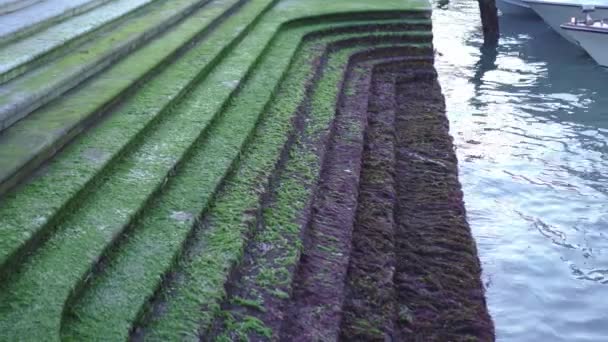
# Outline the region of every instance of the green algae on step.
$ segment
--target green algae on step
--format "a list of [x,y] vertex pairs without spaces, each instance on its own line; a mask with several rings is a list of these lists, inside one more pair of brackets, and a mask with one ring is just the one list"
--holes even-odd
[[[176,257],[190,230],[167,229],[167,221],[154,213],[159,212],[161,216],[171,212],[182,213],[191,218],[196,217],[209,205],[208,201],[217,188],[217,184],[209,184],[209,179],[214,179],[205,172],[201,174],[200,170],[210,169],[206,164],[212,162],[214,151],[208,151],[208,147],[196,150],[194,158],[199,159],[194,166],[189,166],[193,162],[188,162],[172,182],[174,187],[183,189],[179,191],[170,189],[157,201],[150,217],[145,217],[142,226],[134,230],[138,232],[115,255],[104,268],[98,279],[93,278],[92,283],[81,302],[76,304],[75,315],[79,319],[67,319],[68,330],[72,320],[80,332],[93,331],[111,328],[99,322],[108,322],[99,317],[110,311],[106,297],[121,298],[120,302],[126,305],[117,307],[116,301],[112,301],[112,319],[132,321],[137,311],[139,302],[143,308],[145,300],[153,294],[158,285],[159,276],[165,273]],[[230,116],[233,111],[247,113],[246,108],[250,108],[260,96],[261,88],[245,83],[242,98],[237,97],[233,102],[233,106],[222,116]],[[282,145],[277,142],[290,124],[288,116],[281,121],[277,120],[274,124],[284,128],[265,133],[265,137],[275,143],[260,150],[254,141],[255,148],[259,154],[254,160],[259,162],[263,156],[277,158],[271,153]],[[265,70],[271,70],[270,66],[281,69],[285,58],[280,53],[271,51],[259,67]],[[150,244],[155,244],[155,251],[161,248],[163,252],[155,252],[153,256],[142,258],[142,254]],[[146,275],[135,277],[130,273],[134,265],[146,270]],[[276,44],[280,46],[289,46],[288,41],[298,41],[291,38],[287,40],[279,38]],[[245,184],[251,185],[260,176],[254,177],[251,171],[245,173],[254,179]],[[287,97],[282,101],[291,105],[295,99]],[[290,114],[289,107],[282,106],[283,115]],[[247,197],[237,196],[241,204]],[[236,203],[230,203],[235,209],[240,206]],[[122,313],[128,313],[128,317],[121,317]],[[298,84],[294,80],[290,80],[290,84]],[[184,185],[183,178],[190,179]],[[178,201],[182,207],[174,207]],[[175,221],[172,225],[184,224]],[[270,115],[278,115],[271,110]],[[254,191],[260,191],[253,186]],[[190,198],[189,203],[184,198]]]
[[[50,168],[48,172],[57,176],[59,178],[42,178],[50,181],[38,183],[33,186],[28,188],[33,192],[36,200],[33,204],[39,206],[36,210],[28,211],[12,211],[13,217],[7,216],[12,219],[16,213],[21,215],[16,217],[25,219],[20,221],[28,223],[25,227],[33,227],[34,232],[48,226],[48,217],[42,217],[37,215],[43,215],[45,211],[39,209],[46,209],[52,217],[54,209],[57,205],[56,192],[67,190],[76,191],[77,189],[68,187],[72,184],[63,182],[65,174],[71,174],[77,176],[83,176],[77,173],[75,175],[73,165],[78,165],[78,171],[84,172],[83,168],[90,166],[94,169],[100,170],[99,164],[103,165],[108,163],[111,157],[115,155],[106,151],[100,150],[99,146],[109,145],[106,138],[108,135],[108,131],[102,132],[98,135],[88,134],[85,139],[85,142],[95,138],[88,148],[81,146],[76,155],[68,164],[64,164],[66,168],[60,168],[58,172],[50,172],[57,169]],[[25,198],[17,197],[23,201],[9,202],[15,206],[6,206],[7,211],[11,212],[11,208],[27,206],[31,206],[32,197],[26,196]],[[123,130],[119,132],[115,131],[110,135],[124,140],[124,131],[132,126],[123,127],[119,127]],[[27,237],[18,235],[17,238],[22,238],[23,243],[28,242]],[[89,159],[92,154],[95,160],[92,166]],[[115,116],[114,115],[109,121],[116,125]],[[24,225],[13,224],[13,227],[23,228]],[[83,180],[90,181],[92,176],[89,175]],[[49,191],[49,187],[55,187],[56,190]],[[65,208],[66,204],[64,201],[62,208]],[[131,126],[133,121],[128,121]],[[130,109],[128,113],[134,109]],[[132,116],[129,120],[133,120]],[[117,131],[118,127],[114,127]]]
[[[282,148],[293,128],[290,124],[290,119],[304,98],[305,90],[302,86],[313,67],[310,63],[315,57],[315,51],[308,46],[302,49],[294,66],[295,70],[271,105],[268,117],[264,118],[259,130],[244,154],[241,166],[212,207],[206,225],[198,228],[194,238],[196,242],[190,246],[188,253],[178,264],[178,277],[175,282],[168,283],[169,289],[164,289],[161,300],[165,310],[160,314],[154,312],[144,326],[145,332],[144,339],[154,341],[170,340],[185,335],[192,339],[198,338],[198,332],[207,330],[220,311],[219,303],[225,296],[224,285],[228,278],[231,270],[242,256],[249,231],[257,225],[255,214],[259,209],[260,196],[268,190],[268,179],[272,174],[280,156]],[[291,200],[293,204],[299,203],[302,199],[295,195]],[[288,34],[283,38],[291,38]],[[289,94],[295,95],[292,99]]]
[[95,9],[52,26],[42,31],[9,43],[0,43],[0,83],[4,83],[29,70],[33,67],[56,57],[62,53],[66,55],[69,49],[91,38],[91,34],[120,20],[130,13],[148,4],[159,0],[118,0],[99,7]]
[[[258,333],[249,329],[242,322],[249,317],[254,317],[267,327],[273,330],[274,340],[279,339],[279,332],[286,302],[291,292],[292,274],[295,270],[302,246],[300,239],[312,201],[316,180],[313,158],[306,158],[306,164],[302,164],[299,157],[309,144],[315,142],[300,138],[296,142],[296,148],[282,170],[278,171],[278,187],[272,190],[269,201],[265,203],[260,225],[252,240],[248,245],[248,262],[239,268],[238,277],[231,286],[234,290],[225,301],[228,305],[216,324],[217,328],[216,334],[221,331],[220,337],[226,340],[256,338]],[[235,296],[259,302],[262,309],[249,308],[245,305],[240,304],[243,300],[234,301]],[[342,96],[356,96],[360,94],[352,92],[352,78],[347,78]],[[349,125],[349,136],[355,136],[361,128],[359,125]],[[326,81],[325,85],[330,92],[334,85]],[[317,155],[323,154],[324,147],[315,149]],[[318,88],[317,93],[323,90]]]
[[[266,54],[259,63],[253,73],[241,86],[240,90],[210,129],[192,151],[177,171],[176,176],[171,178],[163,195],[157,198],[135,228],[127,241],[116,249],[97,278],[93,278],[82,299],[76,303],[74,309],[67,312],[62,327],[62,336],[69,339],[88,339],[97,336],[110,336],[114,339],[125,339],[140,310],[158,287],[159,278],[172,263],[200,212],[209,206],[221,184],[233,168],[273,94],[290,61],[280,49]],[[221,96],[221,94],[209,94],[208,85],[204,83],[192,93],[193,101],[199,101],[207,96]],[[230,88],[231,77],[223,81]],[[247,49],[238,49],[246,55]]]
[[[187,275],[174,283],[169,284],[170,288],[162,300],[163,313],[155,317],[145,326],[146,332],[145,337],[154,340],[170,340],[186,334],[194,337],[201,326],[204,331],[219,312],[219,303],[224,295],[224,284],[227,280],[231,269],[240,258],[250,226],[256,226],[251,214],[259,204],[260,187],[259,182],[260,178],[249,174],[250,171],[243,171],[247,177],[238,177],[234,184],[225,191],[225,197],[218,200],[210,214],[209,225],[201,229],[197,238],[198,243],[193,247],[197,252],[188,255],[179,267],[181,273]],[[289,188],[285,196],[286,210],[289,214],[291,207],[303,205],[302,194],[297,188]],[[301,163],[296,169],[314,178],[312,173],[308,173],[310,163],[314,161],[311,155],[300,154],[292,150],[291,157],[300,159]],[[323,131],[326,127],[311,118],[307,130],[307,138],[313,133]],[[285,263],[296,263],[297,244],[287,249],[294,253],[285,256]],[[330,68],[331,72],[340,75],[340,68]],[[322,88],[323,92],[332,91],[330,85]],[[301,185],[301,180],[294,181],[294,187]],[[280,226],[289,222],[279,221]],[[287,185],[281,182],[281,190]],[[255,150],[256,144],[252,143],[251,147]],[[248,164],[246,160],[243,164],[247,168]],[[252,176],[252,181],[246,178]],[[336,105],[331,103],[326,106]]]
[[[137,93],[118,108],[110,117],[79,140],[77,144],[70,145],[61,155],[49,164],[43,175],[6,196],[0,204],[0,268],[12,267],[9,263],[12,258],[35,246],[41,235],[58,223],[64,213],[68,213],[77,206],[87,188],[93,188],[105,168],[109,166],[133,144],[138,142],[146,129],[160,117],[169,115],[169,110],[190,88],[195,82],[206,75],[211,69],[248,31],[254,20],[269,4],[271,0],[256,0],[243,7],[243,11],[229,18],[205,39],[183,55],[180,59],[145,84]],[[51,110],[64,119],[72,115],[79,119],[79,109],[100,107],[106,100],[95,97],[104,94],[108,99],[119,94],[115,86],[125,83],[120,75],[139,67],[143,73],[148,65],[140,59],[132,63],[120,64],[102,78],[91,83],[80,97],[62,99]],[[0,159],[9,161],[5,153],[17,154],[36,142],[20,136],[21,131],[10,129],[12,136],[0,136]],[[35,114],[16,125],[20,128],[31,122],[34,130],[40,134],[48,131],[53,120],[47,116],[39,117]],[[225,2],[214,11],[209,7],[206,12],[209,16],[200,17],[201,26],[211,23],[236,1]],[[158,53],[163,51],[147,51]]]
[[[292,290],[293,272],[299,260],[302,244],[301,238],[304,213],[310,205],[318,180],[324,154],[336,108],[340,86],[348,61],[352,55],[361,51],[365,45],[355,48],[347,48],[336,52],[330,56],[325,72],[312,96],[310,119],[303,135],[297,139],[278,181],[279,187],[275,190],[274,199],[264,211],[262,220],[264,224],[254,238],[252,245],[264,246],[265,252],[260,260],[256,260],[257,272],[253,279],[245,280],[254,284],[254,295],[265,302],[270,297],[274,297],[280,301],[288,298]],[[236,322],[224,327],[224,333],[219,337],[227,341],[232,338],[256,335],[254,331],[243,329],[238,321],[244,318],[234,315],[228,315]],[[280,331],[273,331],[273,340],[280,340]],[[377,45],[377,49],[387,45]],[[382,38],[377,43],[382,44]]]
[[[320,130],[314,130],[315,126],[322,127],[319,121],[324,114],[333,115],[328,112],[321,112],[313,99],[307,116],[304,131],[295,136],[295,141],[288,154],[288,158],[280,173],[277,181],[278,193],[273,194],[274,200],[270,206],[262,208],[261,230],[252,234],[253,238],[249,245],[263,246],[279,259],[281,266],[274,269],[264,262],[260,263],[257,276],[253,279],[248,279],[277,296],[288,296],[288,291],[284,291],[289,276],[288,265],[292,265],[297,262],[302,245],[290,237],[300,234],[299,213],[310,204],[306,189],[314,186],[315,180],[313,167],[316,161],[313,155],[303,155],[302,150],[302,143],[314,143],[319,137]],[[253,334],[260,335],[260,326],[265,329],[269,329],[258,317],[237,315],[227,311],[221,313],[217,307],[214,318],[222,320],[221,334],[216,339],[220,341],[246,340]],[[313,98],[321,93],[329,90],[331,99],[331,88],[338,89],[338,85],[335,81],[341,77],[341,70],[335,62],[335,53],[321,72],[319,82],[315,85],[311,94]],[[318,44],[309,45],[305,53],[313,55],[319,52]],[[260,321],[256,330],[242,322],[255,318]],[[264,293],[256,292],[256,299],[260,307],[264,308]],[[239,228],[241,240],[247,228],[246,222],[241,222]],[[278,332],[270,330],[270,335],[266,339],[278,339]],[[302,177],[286,178],[284,175],[296,173]],[[204,269],[203,264],[189,266]],[[169,298],[169,302],[179,301],[179,298]],[[326,126],[323,135],[327,134],[331,130]],[[300,160],[305,162],[299,165],[293,160]],[[280,248],[287,245],[292,247],[287,249]],[[229,199],[235,195],[228,194]],[[217,302],[224,298],[216,298]],[[259,207],[262,203],[256,203]],[[328,105],[332,106],[331,101]]]
[[85,80],[115,63],[147,43],[153,38],[160,40],[164,39],[163,33],[199,7],[211,0],[165,0],[146,6],[145,10],[136,12],[120,25],[112,30],[79,47],[77,53],[70,53],[63,57],[48,63],[7,83],[0,86],[0,131],[7,128],[33,111],[73,88]]
[[[85,291],[85,297],[77,303],[73,314],[68,313],[65,330],[67,335],[84,337],[94,331],[99,332],[106,329],[102,334],[107,337],[116,329],[120,329],[121,325],[133,321],[144,305],[146,299],[151,296],[158,285],[159,278],[171,264],[190,230],[185,228],[190,222],[182,222],[178,220],[172,224],[167,222],[168,212],[180,213],[191,219],[198,216],[208,205],[219,184],[213,180],[221,180],[225,173],[211,177],[213,167],[204,164],[210,162],[217,163],[221,158],[210,158],[214,153],[215,142],[211,140],[210,145],[200,148],[196,155],[206,156],[212,160],[200,160],[197,170],[208,170],[204,173],[196,172],[190,176],[191,180],[182,185],[183,171],[178,171],[177,179],[170,181],[178,188],[186,186],[183,190],[167,190],[162,197],[154,202],[153,209],[147,209],[148,214],[141,220],[133,230],[140,233],[131,236],[104,264],[102,273],[92,280],[92,284]],[[242,95],[246,99],[237,98],[231,102],[240,103],[237,109],[228,108],[224,116],[229,116],[232,110],[246,112],[244,108],[254,108],[256,102],[261,98],[259,85],[250,85],[253,80],[245,85],[245,93],[251,92],[251,95]],[[288,41],[296,42],[300,39],[292,36],[287,40],[279,38],[278,45],[291,52]],[[137,277],[133,275],[135,265],[141,265],[135,268],[146,272]],[[278,57],[274,55],[275,61],[268,65],[281,65]],[[111,308],[106,306],[111,303],[105,300],[109,293],[112,297]],[[175,203],[182,203],[182,209],[174,208]],[[167,225],[175,225],[176,229],[167,229]],[[227,148],[219,155],[228,155]],[[190,203],[186,201],[187,194],[191,195]],[[273,70],[261,64],[259,68]],[[121,329],[123,333],[128,331],[128,326]],[[298,30],[311,31],[313,27]],[[370,22],[361,22],[363,27]],[[191,184],[200,184],[193,189]],[[189,162],[183,167],[188,169]],[[148,248],[154,244],[154,249]],[[106,324],[110,321],[116,323]],[[353,28],[358,26],[346,26]]]
[[[226,300],[232,303],[230,307],[237,308],[234,312],[223,311],[215,315],[220,319],[219,330],[223,332],[220,336],[210,335],[222,341],[256,339],[261,338],[260,331],[266,332],[269,327],[264,325],[269,318],[275,326],[282,315],[275,307],[271,308],[267,307],[269,302],[283,301],[288,298],[291,291],[292,271],[298,260],[302,244],[301,239],[302,213],[311,197],[313,188],[317,180],[314,154],[319,152],[315,147],[304,154],[306,146],[301,143],[292,152],[279,181],[278,193],[263,213],[260,230],[248,244],[263,249],[260,258],[255,260],[254,273],[245,273],[245,284],[241,284],[248,295],[244,298],[237,298],[231,297]],[[376,48],[424,47],[428,48],[429,46],[414,44],[381,45]],[[330,103],[331,93],[338,87],[327,82],[325,95]],[[240,302],[253,309],[238,308]],[[254,318],[257,323],[254,327],[249,323]],[[280,340],[275,334],[271,340]],[[256,303],[256,307],[250,306],[250,302]],[[359,52],[356,48],[349,53]],[[348,47],[357,44],[343,44]],[[308,142],[309,134],[304,141]],[[207,265],[198,265],[202,268]],[[171,296],[169,300],[175,300]]]
[[[0,193],[16,183],[19,178],[28,173],[42,161],[49,158],[55,151],[61,148],[64,142],[58,137],[71,137],[67,133],[75,134],[83,128],[78,126],[84,118],[88,117],[91,112],[78,110],[78,113],[87,113],[79,115],[64,113],[52,115],[46,114],[37,116],[34,122],[21,125],[13,130],[18,134],[7,133],[0,137],[1,147],[7,147],[8,152],[0,148],[0,155],[6,162],[6,170],[0,170]],[[370,4],[361,0],[349,2],[347,7],[340,3],[324,4],[318,4],[294,1],[282,2],[276,9],[278,17],[271,21],[278,25],[281,18],[296,17],[297,13],[303,13],[310,12],[310,15],[319,15],[332,12],[345,14],[351,11],[363,13],[367,10],[371,11],[412,9],[419,10],[424,10],[428,8],[428,4],[421,0],[412,0],[406,4],[393,0],[387,0],[379,4],[374,3]],[[107,104],[108,98],[96,96],[91,98],[84,104],[79,104],[78,108],[85,106],[95,109],[100,105]],[[120,86],[111,87],[115,92],[107,91],[113,97],[126,89],[124,85]],[[72,110],[71,104],[60,101],[63,106]],[[168,35],[164,41],[172,41]],[[41,120],[39,116],[44,116],[45,120]],[[75,125],[77,129],[69,131]],[[124,77],[120,74],[117,79]],[[91,102],[95,106],[90,106]],[[51,134],[47,133],[51,129]]]

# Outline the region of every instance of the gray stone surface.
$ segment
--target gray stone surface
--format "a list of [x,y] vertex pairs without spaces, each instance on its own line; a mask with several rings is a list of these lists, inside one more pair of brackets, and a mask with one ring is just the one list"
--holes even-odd
[[31,69],[34,65],[27,65],[35,60],[40,64],[44,62],[41,57],[71,41],[83,36],[155,0],[116,0],[85,13],[68,19],[45,30],[9,44],[0,49],[0,85],[5,82]]
[[[76,50],[62,58],[43,65],[9,82],[0,85],[0,131],[5,129],[41,106],[51,101],[107,67],[118,61],[165,30],[200,6],[205,0],[173,0],[161,3],[146,11],[146,16],[136,16],[116,27],[102,36],[96,35],[96,39],[81,46]],[[137,0],[129,0],[131,4]]]
[[60,21],[67,17],[81,13],[111,0],[45,0],[19,10],[0,16],[0,43],[29,32],[49,24]]
[[43,0],[0,0],[0,15],[1,15],[13,12],[27,7],[40,2],[45,1]]

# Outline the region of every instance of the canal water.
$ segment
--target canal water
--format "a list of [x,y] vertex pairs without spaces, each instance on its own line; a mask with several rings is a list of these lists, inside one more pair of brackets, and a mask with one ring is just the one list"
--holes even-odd
[[608,341],[608,70],[598,66],[580,50],[564,40],[537,18],[517,19],[501,17],[501,45],[495,49],[483,49],[477,1],[457,0],[447,4],[434,3],[434,24],[436,63],[447,104],[447,109],[460,163],[460,175],[470,222],[477,244],[483,268],[483,280],[487,291],[488,305],[496,325],[498,341]]

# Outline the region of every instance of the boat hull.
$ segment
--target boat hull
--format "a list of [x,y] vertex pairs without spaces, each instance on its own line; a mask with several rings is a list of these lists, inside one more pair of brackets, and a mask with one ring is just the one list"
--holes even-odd
[[528,16],[535,16],[535,12],[530,8],[530,6],[521,0],[496,0],[496,4],[499,10],[505,15]]
[[604,67],[608,67],[608,29],[598,30],[576,28],[566,24],[562,26],[563,30],[569,34],[598,64]]
[[[550,26],[563,37],[574,44],[577,44],[576,40],[570,35],[568,31],[561,28],[561,25],[569,21],[573,17],[581,17],[582,13],[582,5],[577,3],[556,3],[545,1],[527,1],[527,4]],[[608,17],[608,8],[597,8],[591,15],[594,18],[604,18]]]

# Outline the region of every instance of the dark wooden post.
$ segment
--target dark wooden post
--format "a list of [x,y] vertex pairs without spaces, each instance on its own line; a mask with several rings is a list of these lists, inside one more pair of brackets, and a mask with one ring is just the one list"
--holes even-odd
[[495,0],[478,0],[480,11],[483,29],[484,37],[484,43],[487,44],[495,45],[498,43],[499,35],[499,26],[497,10]]

